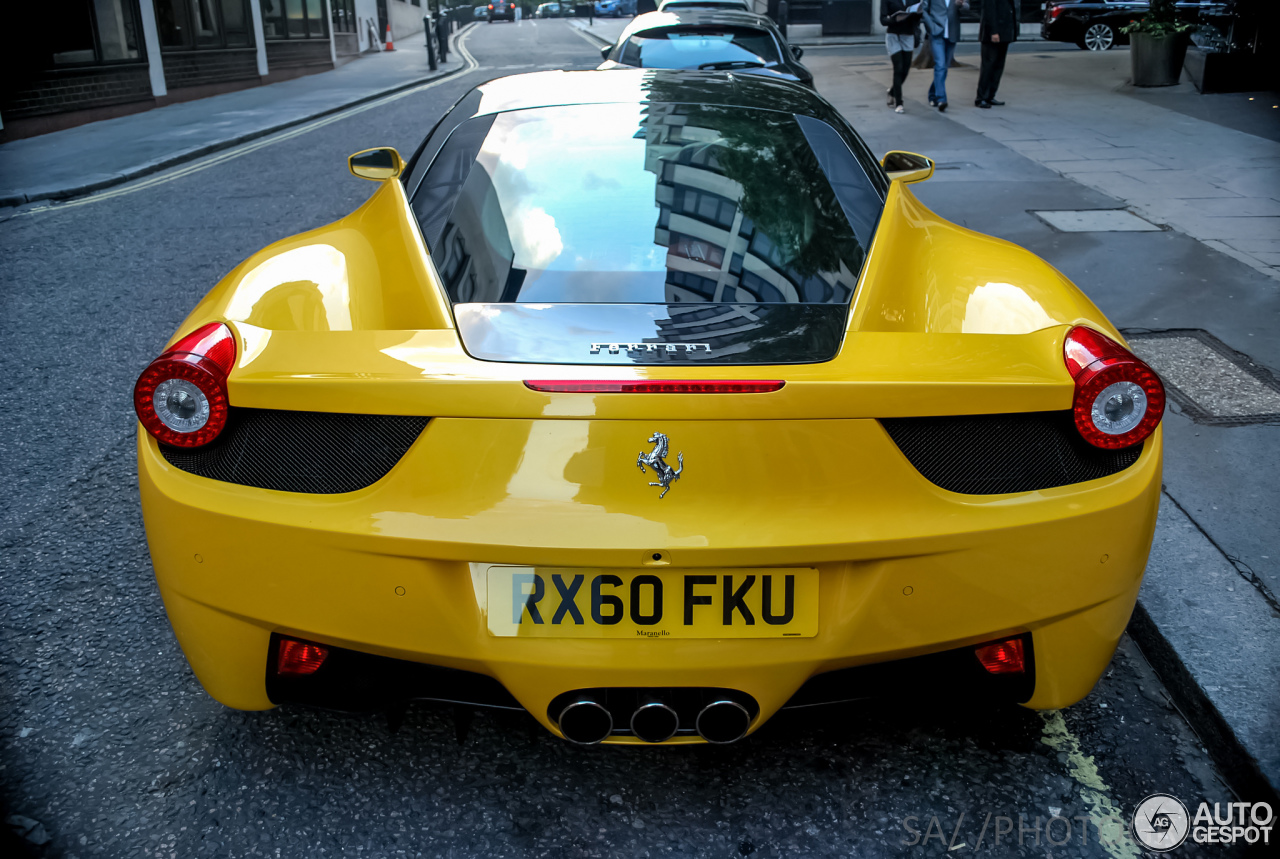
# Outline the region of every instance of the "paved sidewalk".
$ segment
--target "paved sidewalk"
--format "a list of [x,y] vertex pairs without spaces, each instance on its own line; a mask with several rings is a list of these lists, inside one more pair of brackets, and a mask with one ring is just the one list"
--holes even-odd
[[[971,109],[969,95],[976,90],[977,67],[953,70],[947,87],[957,92],[947,117],[1004,144],[1032,160],[1089,187],[1117,198],[1143,217],[1185,233],[1280,281],[1280,110],[1276,95],[1263,93],[1234,96],[1240,121],[1255,130],[1253,134],[1189,115],[1175,106],[1180,96],[1193,111],[1195,102],[1224,98],[1200,96],[1190,84],[1149,92],[1128,86],[1130,59],[1127,50],[1104,53],[1068,52],[1011,55],[999,95],[1009,106],[988,110]],[[881,78],[887,85],[891,76],[886,62]]]
[[[1275,199],[1278,149],[1268,115],[1245,117],[1229,96],[1136,93],[1120,78],[1104,83],[1129,57],[1063,52],[1010,54],[1002,94],[1008,106],[982,111],[960,96],[974,92],[977,68],[952,69],[948,89],[954,88],[951,110],[941,115],[922,101],[931,75],[914,71],[906,83],[907,114],[898,116],[884,105],[891,72],[887,58],[822,54],[809,62],[819,89],[879,154],[892,148],[923,152],[938,160],[937,175],[915,191],[928,206],[964,226],[1014,241],[1045,258],[1077,283],[1122,328],[1197,328],[1209,331],[1262,365],[1280,369],[1280,292],[1268,261],[1201,235],[1235,218],[1238,233],[1257,234],[1276,227],[1264,201]],[[1273,422],[1244,426],[1208,426],[1194,421],[1174,403],[1165,416],[1165,492],[1150,560],[1130,632],[1241,798],[1261,801],[1280,795],[1280,602],[1280,564],[1275,524],[1280,514],[1280,429]],[[1175,228],[1150,232],[1061,232],[1052,228],[1032,212],[1114,209],[1129,206]],[[1107,163],[1111,175],[1135,180],[1121,185],[1096,181],[1096,171],[1068,169],[1081,162]],[[1201,207],[1202,221],[1174,220],[1184,207]],[[1108,159],[1123,143],[1136,152]],[[1206,201],[1232,201],[1219,209],[1200,205]],[[1152,341],[1133,340],[1140,353]],[[1170,370],[1152,357],[1158,371]]]
[[602,46],[606,44],[614,44],[623,31],[634,19],[629,17],[617,18],[602,18],[596,17],[593,23],[589,23],[592,19],[571,18],[565,19],[569,25],[576,28],[591,37]]
[[[38,136],[0,144],[0,206],[13,206],[45,199],[65,199],[105,188],[401,90],[470,67],[465,53],[454,51],[435,73],[430,70],[424,41],[404,40],[394,52],[366,54],[334,70],[287,81],[186,102]],[[457,45],[465,30],[454,36]]]

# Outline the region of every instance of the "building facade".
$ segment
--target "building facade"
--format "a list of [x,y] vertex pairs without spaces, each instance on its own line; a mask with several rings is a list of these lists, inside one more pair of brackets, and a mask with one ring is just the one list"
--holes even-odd
[[156,107],[328,70],[371,46],[372,28],[376,25],[379,3],[401,0],[39,0],[14,0],[8,25],[0,36],[0,140],[24,137]]

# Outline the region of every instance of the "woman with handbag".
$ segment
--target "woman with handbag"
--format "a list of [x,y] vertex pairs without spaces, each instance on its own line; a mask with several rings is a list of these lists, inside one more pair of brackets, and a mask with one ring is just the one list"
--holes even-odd
[[888,103],[898,113],[904,113],[902,87],[909,72],[917,39],[917,31],[921,18],[919,2],[910,3],[905,0],[880,0],[880,21],[886,28],[886,47],[893,65],[893,83],[888,92]]

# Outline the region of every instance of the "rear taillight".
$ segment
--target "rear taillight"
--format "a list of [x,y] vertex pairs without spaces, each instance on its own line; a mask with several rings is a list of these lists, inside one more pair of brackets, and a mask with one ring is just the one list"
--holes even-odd
[[281,639],[277,658],[276,673],[282,676],[297,676],[314,674],[322,666],[328,655],[328,648],[313,643],[289,639]]
[[997,674],[1026,673],[1024,646],[1022,638],[1015,638],[976,647],[974,652],[982,666],[988,673]]
[[173,446],[191,448],[207,444],[217,437],[226,423],[229,408],[226,382],[236,358],[235,339],[224,323],[210,323],[183,338],[146,368],[135,385],[134,394],[135,411],[144,428],[160,442]]
[[1050,21],[1055,20],[1061,14],[1062,8],[1061,6],[1054,6],[1049,9],[1049,17]]
[[1082,437],[1093,446],[1104,449],[1120,449],[1140,443],[1153,432],[1161,420],[1165,403],[1164,388],[1156,373],[1145,363],[1114,341],[1089,328],[1077,327],[1068,332],[1064,346],[1064,357],[1067,367],[1075,382],[1073,413],[1075,424]]
[[697,393],[705,394],[724,393],[760,393],[780,390],[784,385],[784,381],[688,381],[684,380],[658,381],[561,380],[527,380],[523,383],[532,390],[541,392],[596,393]]

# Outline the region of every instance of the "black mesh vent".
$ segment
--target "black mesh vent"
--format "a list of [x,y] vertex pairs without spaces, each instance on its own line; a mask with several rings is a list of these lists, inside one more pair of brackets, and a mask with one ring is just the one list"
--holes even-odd
[[227,426],[216,441],[202,448],[184,449],[160,445],[164,457],[175,467],[204,477],[249,486],[283,491],[322,494],[348,493],[369,486],[384,476],[403,456],[429,422],[427,417],[348,414],[243,408],[233,408]]
[[882,419],[881,423],[914,467],[931,482],[953,492],[969,494],[995,494],[1030,491],[1082,482],[1112,475],[1134,464],[1141,453],[1141,445],[1111,452],[1092,447],[1079,436],[1070,411],[966,416]]

